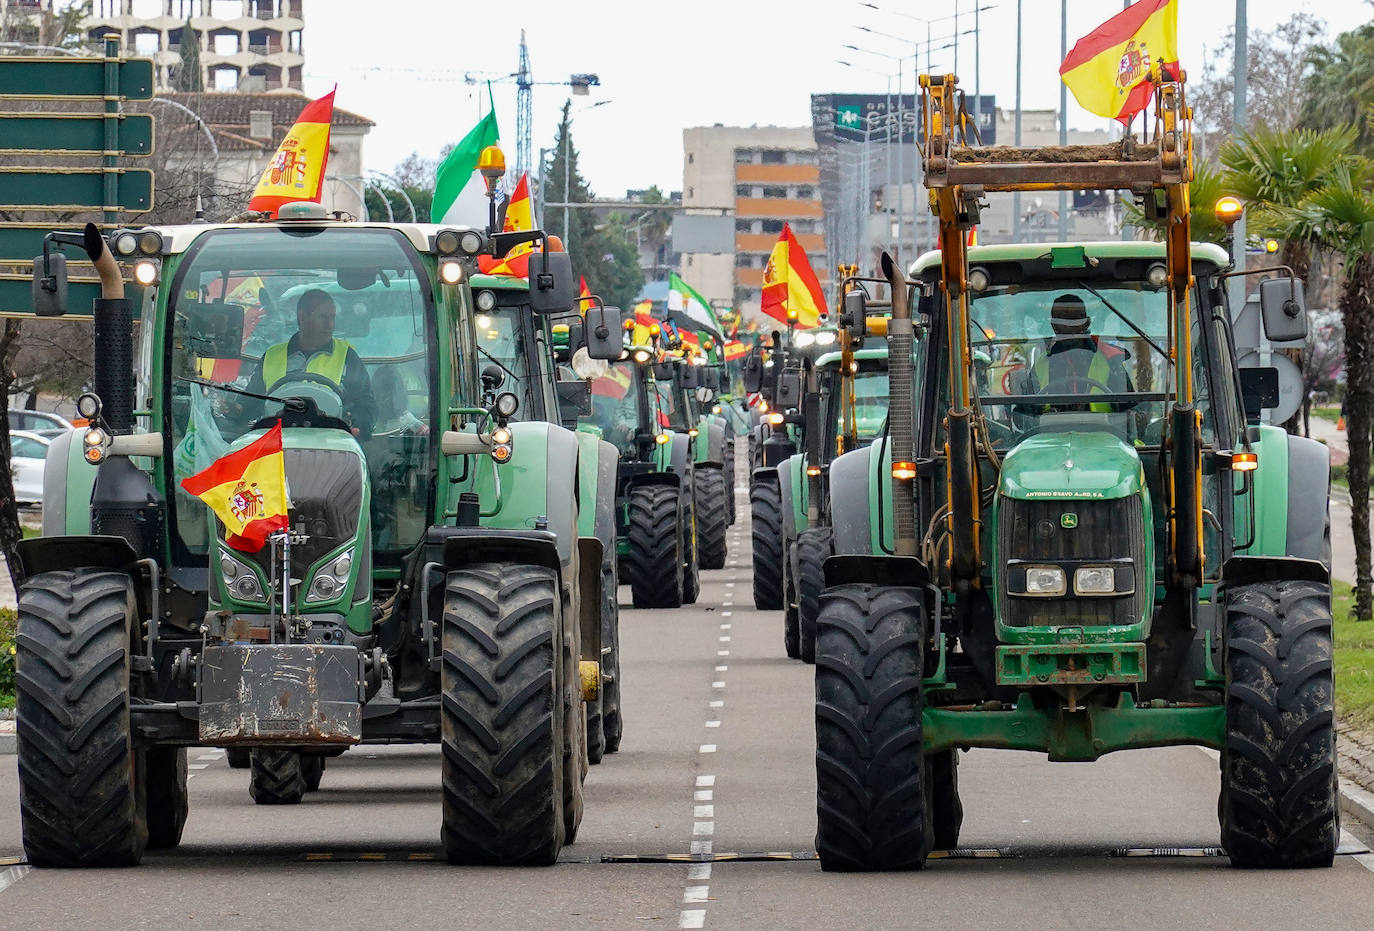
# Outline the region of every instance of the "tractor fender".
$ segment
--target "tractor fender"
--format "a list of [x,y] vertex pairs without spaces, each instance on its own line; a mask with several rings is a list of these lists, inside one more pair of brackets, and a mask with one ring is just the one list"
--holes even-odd
[[671,472],[647,472],[628,477],[625,482],[625,490],[628,495],[629,490],[639,486],[658,485],[666,485],[677,487],[682,484],[682,476]]
[[670,447],[669,467],[672,472],[684,476],[689,474],[692,461],[692,439],[687,433],[673,432]]
[[90,500],[97,469],[83,458],[83,444],[75,441],[82,431],[70,430],[56,437],[48,448],[43,483],[42,534],[46,536],[84,535],[90,533]]
[[922,587],[928,586],[931,580],[929,569],[920,558],[905,556],[876,556],[865,554],[837,554],[826,559],[823,565],[826,588],[844,584],[865,584]]
[[[580,661],[600,664],[602,660],[602,622],[601,615],[602,595],[601,588],[603,576],[602,566],[606,553],[601,541],[595,537],[584,536],[578,540],[579,574],[578,584],[581,595],[579,606],[579,619],[581,650]],[[609,551],[614,554],[614,547]]]
[[831,522],[834,529],[834,545],[836,554],[868,555],[874,553],[871,532],[870,489],[870,463],[873,447],[869,446],[843,454],[832,461],[829,472]]
[[614,446],[587,432],[576,431],[579,461],[578,492],[579,497],[578,530],[579,537],[596,537],[604,547],[612,548],[615,537],[614,516],[616,476],[618,463],[618,452]]
[[1221,588],[1259,582],[1292,581],[1307,581],[1325,584],[1330,582],[1330,567],[1318,560],[1284,556],[1258,556],[1234,555],[1223,564],[1221,576]]
[[[514,455],[503,465],[484,465],[478,471],[477,485],[482,505],[484,527],[503,530],[536,530],[540,521],[556,540],[559,559],[565,566],[571,562],[578,533],[578,488],[579,459],[577,434],[558,425],[541,422],[517,422],[509,425],[513,439]],[[499,501],[497,494],[498,485],[492,469],[499,478]]]
[[29,577],[47,572],[82,567],[106,569],[128,572],[137,580],[136,565],[140,558],[127,539],[121,536],[99,535],[72,535],[68,536],[45,536],[21,540],[15,544],[17,562],[11,567],[19,582]]
[[[704,459],[698,458],[699,462],[704,461],[714,464],[723,465],[725,461],[725,428],[715,417],[704,420],[706,444],[702,444],[705,451]],[[703,437],[699,434],[697,438],[699,445],[702,441]]]
[[434,529],[442,531],[442,561],[446,570],[451,571],[476,563],[509,562],[540,566],[557,572],[562,580],[567,568],[561,554],[561,543],[553,532],[542,530],[521,530],[486,527],[446,527]]
[[1309,438],[1290,435],[1287,439],[1288,468],[1289,473],[1285,556],[1320,562],[1329,569],[1331,562],[1329,523],[1330,453],[1325,445]]
[[617,532],[616,527],[616,487],[619,459],[619,452],[614,445],[603,440],[598,443],[598,454],[596,472],[596,483],[594,536],[600,540],[608,558],[614,557]]
[[800,532],[807,527],[805,508],[806,487],[802,472],[802,456],[796,454],[777,467],[780,484],[781,513],[784,547],[786,552],[786,542],[795,541]]
[[774,481],[780,479],[778,467],[774,466],[758,466],[751,471],[751,485],[764,480]]

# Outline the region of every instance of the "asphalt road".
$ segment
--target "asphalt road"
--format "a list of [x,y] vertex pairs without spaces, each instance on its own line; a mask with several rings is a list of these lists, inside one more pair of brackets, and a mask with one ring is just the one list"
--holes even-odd
[[[1194,747],[1120,753],[1093,764],[1050,764],[1032,755],[970,752],[959,769],[966,816],[962,842],[983,856],[932,860],[923,874],[825,875],[814,858],[814,790],[811,668],[783,658],[780,614],[751,609],[746,502],[731,536],[731,567],[707,574],[699,605],[677,611],[623,611],[626,732],[622,751],[590,771],[582,832],[558,866],[546,869],[463,869],[438,863],[438,753],[431,747],[362,747],[330,762],[321,790],[296,807],[263,809],[248,800],[245,772],[228,769],[219,751],[192,750],[192,811],[180,849],[147,857],[137,870],[50,871],[0,865],[0,928],[288,927],[528,928],[559,922],[591,928],[738,928],[1251,927],[1358,928],[1374,921],[1374,860],[1353,830],[1334,869],[1283,873],[1236,871],[1204,849],[1217,845],[1215,757]],[[21,857],[15,757],[0,757],[0,856]],[[1181,848],[1178,854],[1122,857],[1114,851]],[[716,862],[681,863],[691,853]]]

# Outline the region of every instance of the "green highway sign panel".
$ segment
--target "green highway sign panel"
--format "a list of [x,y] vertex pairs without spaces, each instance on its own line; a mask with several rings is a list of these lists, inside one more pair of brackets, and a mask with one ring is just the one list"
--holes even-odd
[[[58,169],[0,168],[0,203],[6,210],[51,209],[87,210],[96,209],[146,212],[153,207],[153,172],[146,169],[121,169],[83,168]],[[112,202],[107,202],[104,184],[107,173],[113,175],[116,183]]]
[[[100,99],[106,96],[105,70],[106,60],[102,58],[54,57],[16,57],[0,58],[0,96],[38,98],[70,98],[79,97]],[[153,98],[154,73],[152,59],[136,58],[118,62],[118,96],[131,100],[145,100]]]
[[[42,254],[44,238],[48,232],[57,231],[80,233],[84,228],[84,224],[36,223],[0,223],[0,263],[28,262],[35,257]],[[69,267],[74,259],[69,258]],[[74,255],[81,250],[74,250]]]
[[105,120],[115,119],[117,152],[107,153],[138,157],[151,155],[153,148],[153,117],[147,114],[111,115],[96,113],[0,113],[0,154],[47,153],[69,155],[105,155]]
[[[17,316],[32,318],[32,286],[29,278],[20,278],[0,277],[0,317]],[[62,320],[90,318],[94,300],[100,297],[100,286],[98,282],[69,280],[67,307],[71,312],[61,317],[39,319],[55,319]]]

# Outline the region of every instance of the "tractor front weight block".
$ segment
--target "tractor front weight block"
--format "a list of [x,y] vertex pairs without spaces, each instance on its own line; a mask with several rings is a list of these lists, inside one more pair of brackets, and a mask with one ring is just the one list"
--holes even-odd
[[201,653],[199,668],[199,738],[204,745],[220,745],[277,743],[293,745],[347,745],[361,741],[361,708],[364,684],[362,657],[354,646],[306,644],[227,644],[207,646]]

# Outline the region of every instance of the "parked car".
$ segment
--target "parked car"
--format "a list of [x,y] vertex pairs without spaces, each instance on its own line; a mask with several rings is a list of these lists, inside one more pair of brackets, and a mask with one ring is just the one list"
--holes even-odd
[[51,412],[23,409],[9,409],[8,414],[9,429],[16,430],[38,432],[59,431],[72,429],[73,424],[61,415]]
[[11,442],[11,464],[16,501],[21,505],[42,503],[45,460],[52,439],[29,431],[12,430],[10,434]]

